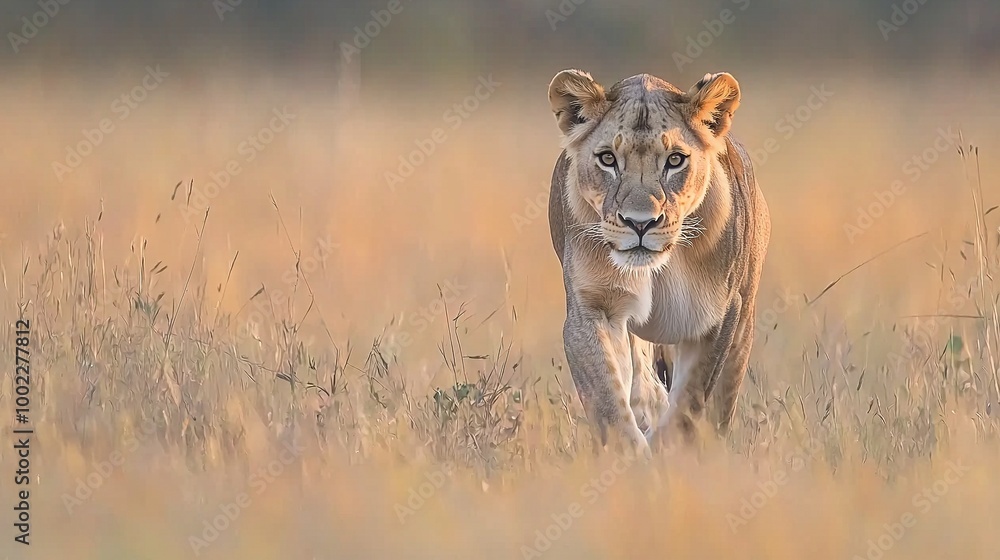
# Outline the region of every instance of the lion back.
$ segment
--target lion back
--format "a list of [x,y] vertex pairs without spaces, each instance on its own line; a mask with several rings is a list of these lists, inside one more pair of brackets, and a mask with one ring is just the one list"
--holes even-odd
[[726,232],[732,266],[729,273],[729,285],[731,290],[741,290],[749,284],[756,285],[759,278],[770,234],[770,223],[768,209],[762,193],[758,185],[750,155],[743,145],[730,135],[726,137],[727,151],[721,158],[731,185],[734,211],[732,221]]

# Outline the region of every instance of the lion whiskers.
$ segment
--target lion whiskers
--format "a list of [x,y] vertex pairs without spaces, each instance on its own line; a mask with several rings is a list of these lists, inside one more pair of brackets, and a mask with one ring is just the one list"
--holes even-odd
[[706,230],[701,224],[703,219],[699,216],[689,216],[683,219],[677,242],[678,244],[690,248],[693,244],[693,240],[700,236]]
[[596,223],[574,224],[568,227],[573,233],[571,239],[574,242],[587,239],[600,243],[604,242],[601,223]]

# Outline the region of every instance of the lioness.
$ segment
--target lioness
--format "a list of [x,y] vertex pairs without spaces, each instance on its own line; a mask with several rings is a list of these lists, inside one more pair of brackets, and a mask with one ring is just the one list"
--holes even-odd
[[[563,151],[555,166],[551,183],[549,215],[552,243],[562,265],[567,299],[564,346],[575,385],[603,447],[614,434],[632,450],[648,455],[654,432],[691,441],[710,398],[709,417],[722,435],[729,429],[752,346],[756,292],[771,230],[767,205],[757,185],[748,152],[728,134],[741,96],[737,81],[728,72],[705,76],[686,93],[658,78],[644,74],[625,79],[606,90],[584,71],[566,70],[557,74],[549,85],[549,101],[563,135]],[[669,393],[654,377],[654,356],[667,348],[653,345],[674,345]]]

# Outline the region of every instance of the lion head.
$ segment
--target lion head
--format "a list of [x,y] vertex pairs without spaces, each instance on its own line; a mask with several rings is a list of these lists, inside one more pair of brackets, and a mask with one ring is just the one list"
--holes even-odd
[[557,74],[549,85],[549,101],[563,135],[563,146],[570,161],[566,196],[581,234],[610,248],[610,259],[619,269],[658,269],[667,263],[676,245],[690,245],[701,231],[696,213],[716,175],[718,155],[726,149],[725,137],[730,128],[732,116],[740,103],[739,83],[728,73],[708,74],[686,93],[658,78],[644,74],[625,79],[606,91],[588,72],[567,69]]

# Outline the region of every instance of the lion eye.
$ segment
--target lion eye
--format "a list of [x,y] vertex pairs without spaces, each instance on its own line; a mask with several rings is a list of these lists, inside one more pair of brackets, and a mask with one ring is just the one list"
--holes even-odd
[[614,154],[610,152],[602,152],[598,157],[601,164],[607,167],[614,167],[616,164],[616,158]]
[[686,157],[681,154],[675,153],[668,156],[667,162],[669,167],[674,168],[678,167],[684,163]]

